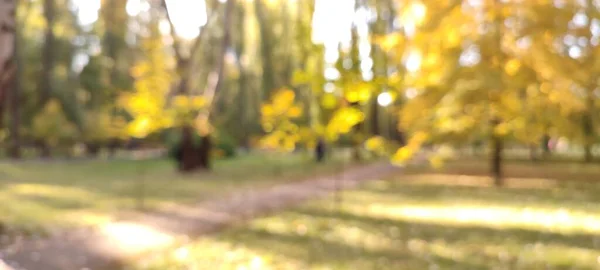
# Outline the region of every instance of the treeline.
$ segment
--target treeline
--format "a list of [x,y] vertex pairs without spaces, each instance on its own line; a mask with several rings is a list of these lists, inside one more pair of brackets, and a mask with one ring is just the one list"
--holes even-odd
[[[3,1],[2,11],[16,7],[14,22],[9,11],[0,14],[0,43],[5,50],[0,50],[3,141],[13,157],[19,157],[19,146],[34,145],[42,155],[51,155],[54,149],[69,148],[78,143],[86,145],[91,154],[98,148],[117,147],[135,137],[160,144],[171,141],[185,149],[197,149],[178,156],[194,157],[193,164],[210,158],[214,145],[258,146],[290,151],[299,147],[312,148],[321,140],[354,146],[357,159],[367,150],[382,155],[391,155],[396,162],[405,162],[426,145],[436,145],[439,151],[429,157],[433,165],[448,157],[452,147],[468,145],[489,145],[491,172],[502,185],[502,163],[504,145],[516,143],[527,146],[534,152],[541,147],[547,152],[548,142],[560,138],[582,149],[582,161],[594,161],[594,147],[599,138],[598,88],[600,29],[600,8],[595,1],[520,1],[356,0],[348,10],[340,1],[338,10],[323,10],[323,1],[305,0],[206,1],[206,23],[196,37],[187,39],[177,32],[177,13],[171,3],[157,0],[140,1],[147,7],[134,14],[127,14],[127,0],[102,0],[96,21],[83,25],[72,2],[65,0]],[[335,31],[347,32],[348,38],[328,39],[327,24],[349,18],[352,23]]]

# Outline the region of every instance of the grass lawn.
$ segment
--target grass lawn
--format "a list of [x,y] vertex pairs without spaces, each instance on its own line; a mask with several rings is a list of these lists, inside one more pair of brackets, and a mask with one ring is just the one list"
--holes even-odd
[[561,163],[546,164],[514,163],[506,165],[507,187],[500,189],[491,187],[491,180],[482,175],[486,170],[484,163],[476,161],[449,164],[445,169],[437,171],[420,168],[409,168],[405,174],[388,179],[369,183],[357,190],[344,192],[342,206],[336,209],[332,199],[315,201],[276,215],[259,219],[216,235],[204,237],[190,244],[139,262],[136,267],[142,269],[403,269],[600,269],[600,195],[600,166],[583,166],[579,164]]
[[131,210],[137,207],[139,198],[142,193],[145,199],[144,205],[149,208],[164,206],[175,203],[195,202],[204,199],[212,198],[231,191],[257,187],[290,181],[319,174],[330,173],[341,170],[343,158],[337,157],[325,164],[317,165],[310,156],[300,154],[282,155],[252,154],[229,160],[217,161],[213,172],[188,175],[182,175],[176,172],[174,165],[171,161],[162,159],[138,161],[127,160],[113,161],[84,161],[45,163],[41,162],[9,163],[0,163],[0,226],[0,236],[5,226],[27,232],[36,232],[69,226],[92,225],[111,220],[117,213]]

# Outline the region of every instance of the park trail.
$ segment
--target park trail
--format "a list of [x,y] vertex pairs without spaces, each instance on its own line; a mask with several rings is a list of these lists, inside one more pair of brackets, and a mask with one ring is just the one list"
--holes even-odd
[[[74,230],[57,234],[44,239],[29,239],[0,250],[0,270],[10,269],[19,270],[112,270],[125,268],[127,262],[153,252],[157,252],[200,236],[244,221],[298,204],[309,199],[323,197],[339,189],[347,189],[352,188],[363,182],[378,179],[398,170],[386,162],[350,168],[336,175],[308,179],[298,182],[279,185],[268,188],[237,192],[218,200],[206,201],[193,205],[180,206],[159,210],[126,215],[118,220],[98,227]],[[10,268],[3,266],[2,259]]]

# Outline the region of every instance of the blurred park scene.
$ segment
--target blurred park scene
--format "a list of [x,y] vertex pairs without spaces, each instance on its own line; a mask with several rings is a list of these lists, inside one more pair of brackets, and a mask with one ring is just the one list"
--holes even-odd
[[600,1],[594,0],[0,0],[0,270],[166,269],[600,269],[600,106],[600,23]]

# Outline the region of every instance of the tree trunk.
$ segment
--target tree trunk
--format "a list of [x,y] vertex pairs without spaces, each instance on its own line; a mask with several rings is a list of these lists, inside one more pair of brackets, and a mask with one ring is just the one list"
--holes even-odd
[[492,124],[491,133],[492,131],[491,140],[491,147],[490,172],[493,178],[495,187],[501,187],[504,185],[504,181],[502,168],[503,156],[503,138],[500,136],[494,133],[495,129],[501,122],[497,119],[492,120]]
[[[371,118],[370,122],[371,130],[371,134],[376,136],[381,134],[379,124],[380,120],[381,122],[379,111],[379,105],[377,101],[377,97],[376,95],[373,99],[372,97],[371,106]],[[382,134],[387,138],[388,134]],[[390,139],[392,139],[392,134],[389,134],[390,135]]]
[[593,116],[594,112],[594,100],[592,94],[594,93],[589,93],[586,102],[586,111],[583,117],[582,127],[585,139],[584,144],[584,162],[588,163],[593,161],[594,157],[593,156],[592,150],[596,134],[595,135],[594,128],[594,120]]
[[98,143],[92,142],[88,142],[90,143],[86,143],[86,152],[89,157],[98,157],[100,150],[100,146]]
[[189,172],[195,170],[200,162],[200,158],[197,153],[193,138],[193,130],[190,126],[186,126],[182,128],[182,137],[179,148],[180,153],[178,154],[179,158],[179,167],[180,171],[185,172]]
[[317,163],[321,163],[323,162],[326,155],[326,150],[325,143],[322,138],[319,138],[315,147],[315,156]]
[[545,134],[542,139],[542,146],[544,157],[549,157],[547,156],[551,155],[550,142],[551,137],[547,134]]
[[272,23],[268,16],[268,12],[265,5],[262,0],[254,1],[256,13],[259,25],[261,43],[262,67],[262,81],[265,98],[268,98],[273,91],[278,87],[275,75],[276,71],[274,67],[273,56],[274,51],[273,48],[274,38],[272,34]]
[[17,33],[16,16],[17,0],[4,0],[0,2],[0,91],[3,91],[0,95],[0,103],[6,104],[5,98],[9,99],[8,103],[11,116],[11,122],[9,128],[10,137],[11,141],[9,149],[9,156],[13,158],[19,158],[20,156],[20,99],[19,92],[20,88],[19,81],[18,37]]
[[492,141],[493,147],[491,165],[491,171],[494,181],[495,186],[500,187],[504,186],[504,181],[502,169],[503,153],[503,142],[502,138],[495,136]]
[[206,135],[201,138],[201,140],[200,145],[198,149],[198,153],[200,157],[200,162],[198,165],[198,169],[203,170],[210,170],[211,166],[211,161],[212,143],[210,135]]
[[9,150],[9,156],[14,159],[19,159],[21,156],[21,138],[20,129],[21,125],[20,94],[20,82],[19,73],[17,70],[17,75],[12,78],[12,88],[9,92],[10,98],[9,107],[11,118],[9,129],[10,141],[11,139]]
[[190,126],[186,126],[182,128],[182,138],[177,155],[178,157],[178,166],[181,172],[191,172],[199,170],[206,170],[210,169],[210,155],[212,146],[209,135],[202,137],[199,146],[194,141],[195,130]]
[[589,163],[593,162],[594,158],[592,150],[592,144],[590,143],[586,143],[584,146],[584,161],[585,163]]
[[50,98],[52,91],[52,79],[54,67],[55,34],[54,36],[55,9],[54,0],[44,0],[44,15],[46,22],[45,37],[42,58],[41,77],[39,82],[40,98],[40,103],[39,108],[43,108],[46,103]]
[[16,11],[16,0],[4,0],[0,2],[0,82],[5,81],[12,76],[5,76],[10,73],[9,71],[13,67],[12,62],[15,54],[16,26],[16,19],[15,15]]

